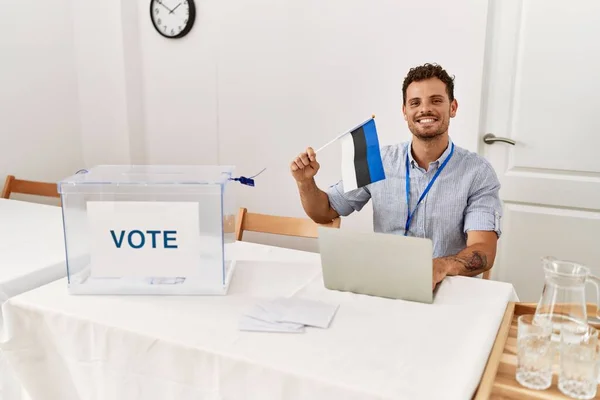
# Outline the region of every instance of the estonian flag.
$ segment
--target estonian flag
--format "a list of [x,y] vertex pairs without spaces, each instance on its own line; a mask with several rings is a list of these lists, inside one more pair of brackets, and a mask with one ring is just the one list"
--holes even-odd
[[382,161],[375,120],[372,118],[356,128],[342,138],[342,176],[344,191],[347,192],[367,185],[385,179],[385,175]]

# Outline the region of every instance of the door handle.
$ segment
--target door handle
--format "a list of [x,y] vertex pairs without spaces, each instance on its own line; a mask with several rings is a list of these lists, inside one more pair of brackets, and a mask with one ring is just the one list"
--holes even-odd
[[496,137],[493,133],[489,133],[483,136],[483,141],[487,144],[493,144],[496,142],[501,142],[513,145],[517,143],[513,140],[508,138],[500,137]]

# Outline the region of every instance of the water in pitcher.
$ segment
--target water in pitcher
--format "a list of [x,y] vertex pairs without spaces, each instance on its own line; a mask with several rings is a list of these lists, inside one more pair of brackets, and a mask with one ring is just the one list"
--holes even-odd
[[558,260],[552,257],[546,257],[542,259],[545,277],[545,282],[542,294],[536,310],[536,319],[545,318],[552,321],[552,341],[555,343],[560,341],[561,328],[566,325],[570,325],[577,329],[586,329],[588,321],[585,287],[588,282],[594,284],[597,291],[600,280],[592,275],[587,267],[574,262]]

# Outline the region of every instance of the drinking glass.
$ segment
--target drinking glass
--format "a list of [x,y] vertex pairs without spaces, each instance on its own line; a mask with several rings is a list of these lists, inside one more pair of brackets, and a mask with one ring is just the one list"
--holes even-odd
[[521,315],[518,319],[517,352],[518,362],[516,372],[516,380],[522,385],[530,389],[543,390],[551,386],[552,376],[553,349],[551,340],[552,328],[552,324],[549,319],[537,318],[533,315]]
[[558,385],[559,390],[567,396],[577,399],[591,399],[596,396],[597,388],[598,362],[598,330],[591,326],[568,325],[563,327],[561,331],[560,354],[560,369]]

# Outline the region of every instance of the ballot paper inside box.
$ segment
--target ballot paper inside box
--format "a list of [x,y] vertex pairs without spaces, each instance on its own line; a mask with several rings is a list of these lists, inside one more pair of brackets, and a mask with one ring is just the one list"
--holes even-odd
[[235,226],[236,212],[232,184],[234,166],[170,166],[102,165],[77,173],[58,182],[63,214],[68,289],[71,294],[179,294],[183,295],[226,294],[233,274],[235,261],[228,250],[235,241]]

